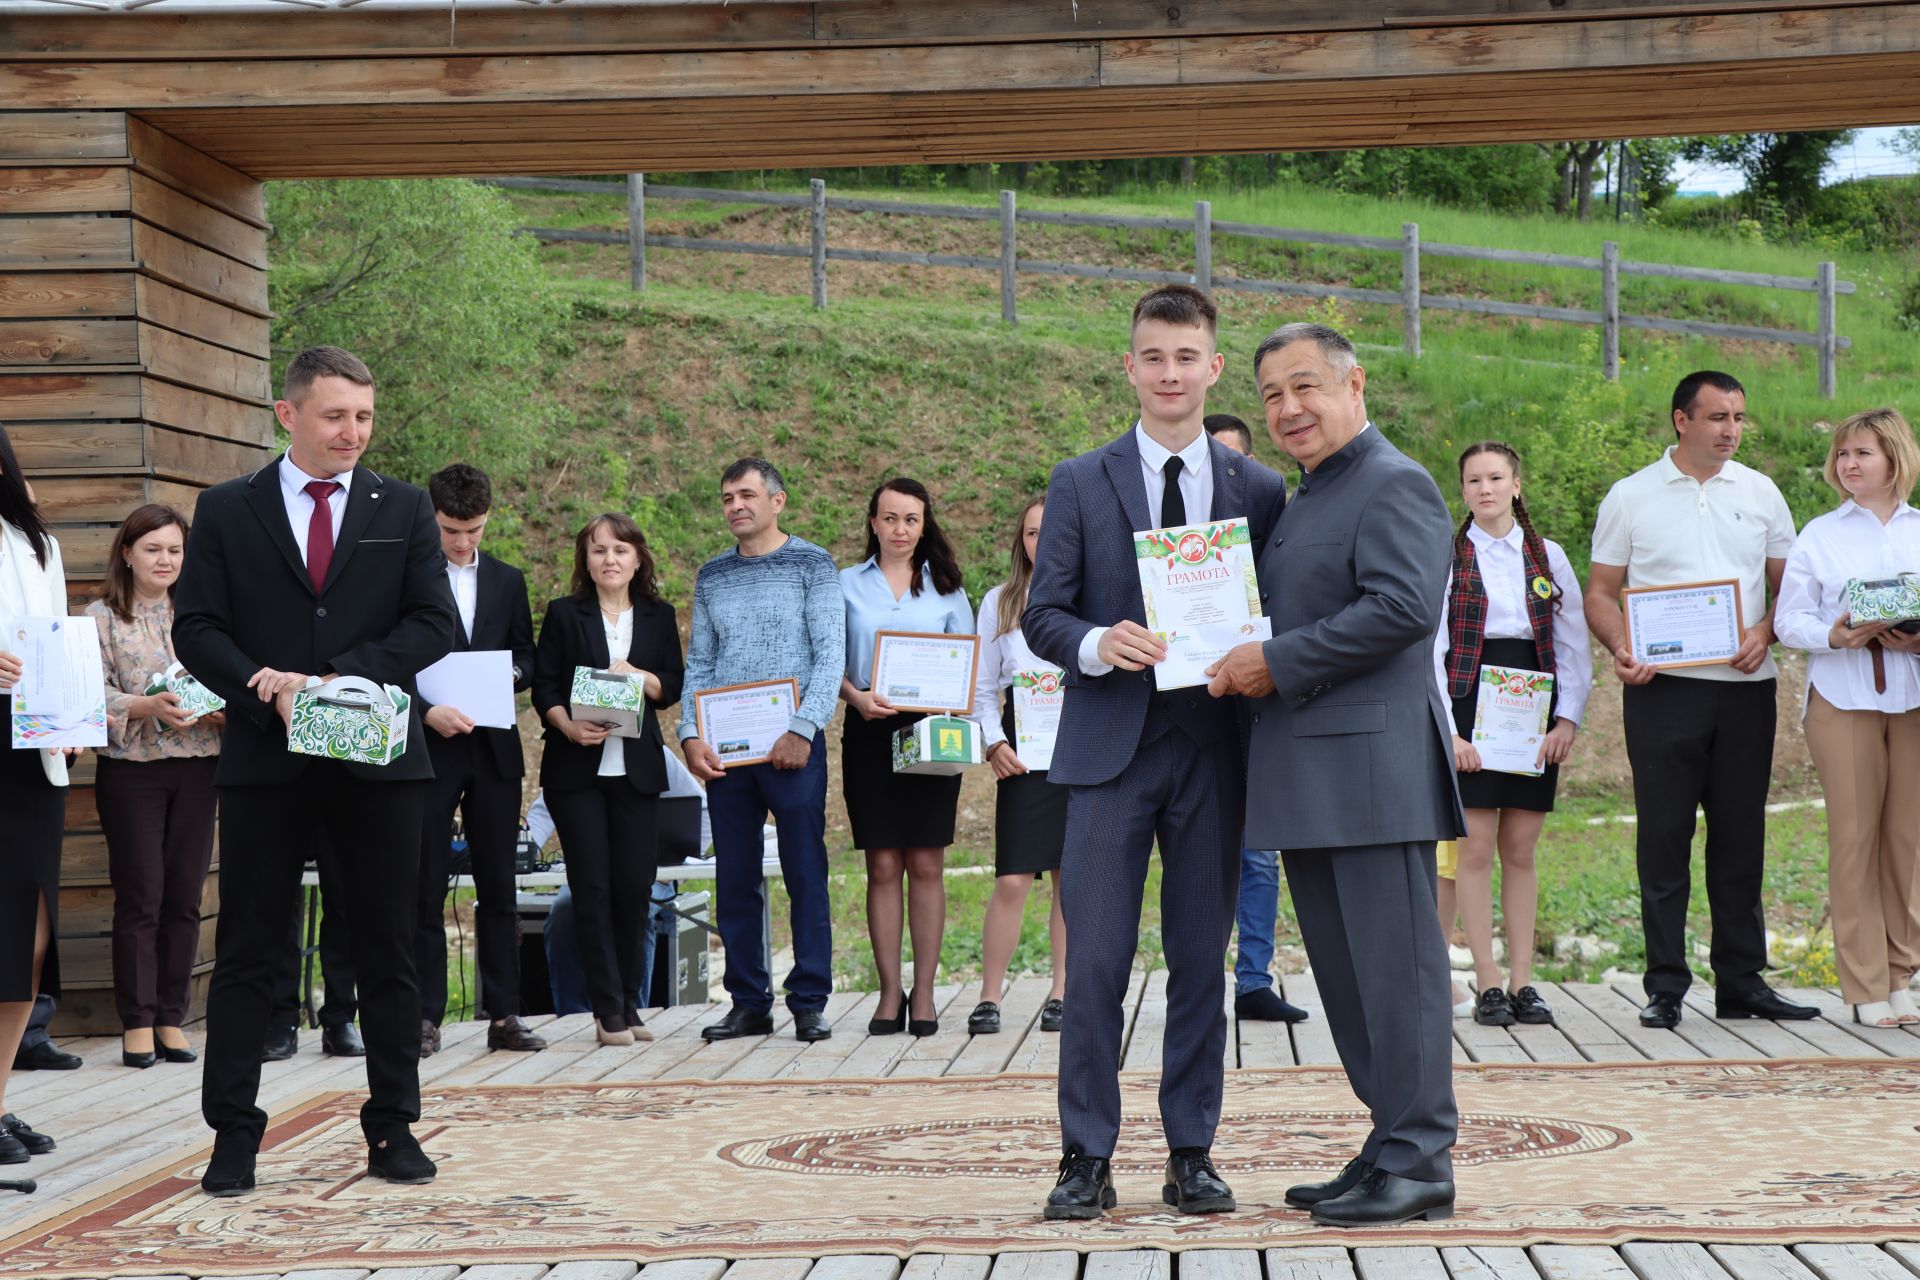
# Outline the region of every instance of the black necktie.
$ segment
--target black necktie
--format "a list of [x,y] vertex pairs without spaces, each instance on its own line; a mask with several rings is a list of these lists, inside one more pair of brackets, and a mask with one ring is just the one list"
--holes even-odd
[[1183,495],[1178,482],[1184,468],[1183,461],[1177,454],[1168,458],[1163,470],[1164,484],[1161,511],[1161,527],[1166,528],[1185,525],[1187,520]]

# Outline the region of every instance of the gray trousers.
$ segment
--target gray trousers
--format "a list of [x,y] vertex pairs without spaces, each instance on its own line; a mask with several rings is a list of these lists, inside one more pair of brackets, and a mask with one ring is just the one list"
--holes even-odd
[[1430,842],[1284,851],[1284,866],[1312,971],[1324,1005],[1329,1028],[1354,1093],[1371,1114],[1372,1131],[1360,1155],[1385,1171],[1420,1182],[1451,1179],[1450,1151],[1457,1138],[1458,1116],[1451,1081],[1451,1002],[1449,963],[1437,916],[1435,843]]
[[1124,999],[1136,953],[1148,858],[1157,839],[1162,858],[1161,937],[1168,972],[1167,1013],[1159,1103],[1168,1148],[1211,1146],[1221,1110],[1226,1025],[1223,969],[1237,901],[1244,778],[1233,739],[1198,748],[1181,730],[1170,727],[1140,747],[1122,774],[1105,784],[1071,788],[1060,884],[1069,940],[1058,1099],[1064,1149],[1110,1159],[1118,1139],[1121,1111],[1118,1077],[1125,1020]]

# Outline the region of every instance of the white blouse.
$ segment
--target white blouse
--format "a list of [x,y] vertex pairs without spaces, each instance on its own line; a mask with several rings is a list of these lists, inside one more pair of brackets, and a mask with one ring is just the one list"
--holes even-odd
[[1883,694],[1874,690],[1871,653],[1867,649],[1835,650],[1829,643],[1831,625],[1846,612],[1843,596],[1848,579],[1890,577],[1902,572],[1920,572],[1920,512],[1903,502],[1884,525],[1870,512],[1850,500],[1807,523],[1788,554],[1775,613],[1775,630],[1781,642],[1810,653],[1807,683],[1837,709],[1897,714],[1920,707],[1920,656],[1887,650],[1882,654],[1887,688]]
[[1023,671],[1055,671],[1064,675],[1060,668],[1036,655],[1027,644],[1020,628],[1004,633],[998,633],[998,611],[1003,585],[996,585],[988,590],[982,600],[976,620],[976,629],[981,638],[981,649],[974,696],[973,717],[980,723],[983,753],[1007,739],[1002,727],[1001,692],[1012,686],[1016,674]]
[[[617,622],[607,623],[603,610],[601,617],[607,641],[610,664],[626,659],[631,650],[633,622],[633,610],[629,608],[620,613]],[[624,739],[610,735],[603,744],[603,753],[597,773],[599,777],[624,777],[626,772],[624,761]]]
[[[1581,586],[1561,545],[1543,538],[1549,570],[1562,598],[1552,616],[1557,701],[1554,715],[1580,724],[1593,685],[1592,662]],[[1527,608],[1527,583],[1522,531],[1516,522],[1504,538],[1496,539],[1473,523],[1468,529],[1487,599],[1484,639],[1535,639]],[[1434,644],[1435,679],[1443,700],[1450,701],[1446,662],[1450,644],[1449,604],[1453,585],[1450,576]]]
[[[0,520],[0,622],[12,616],[59,617],[68,616],[67,587],[59,543],[49,534],[45,566],[40,563],[25,535],[10,523]],[[65,754],[59,751],[40,752],[45,777],[55,786],[66,786],[69,780]],[[5,648],[4,636],[0,634],[0,648]],[[1,742],[0,751],[8,748]]]

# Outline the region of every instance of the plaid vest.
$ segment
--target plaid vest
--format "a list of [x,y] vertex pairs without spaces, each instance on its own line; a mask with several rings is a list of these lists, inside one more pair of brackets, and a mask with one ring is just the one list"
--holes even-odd
[[[1449,628],[1447,671],[1450,697],[1461,698],[1472,690],[1479,669],[1485,629],[1487,598],[1472,539],[1464,537],[1457,540],[1448,602]],[[1527,584],[1526,599],[1528,616],[1533,632],[1538,670],[1550,674],[1556,672],[1552,634],[1553,579],[1545,558],[1544,545],[1523,539],[1523,559]]]

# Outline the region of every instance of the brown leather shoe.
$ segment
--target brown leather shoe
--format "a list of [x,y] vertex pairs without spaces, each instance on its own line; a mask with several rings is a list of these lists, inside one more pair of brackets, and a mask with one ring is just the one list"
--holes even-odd
[[419,1056],[422,1060],[431,1056],[440,1050],[442,1042],[441,1028],[429,1020],[423,1019],[421,1023],[421,1036]]
[[489,1025],[487,1036],[488,1049],[527,1052],[544,1050],[548,1045],[544,1038],[532,1032],[518,1016],[511,1016]]

